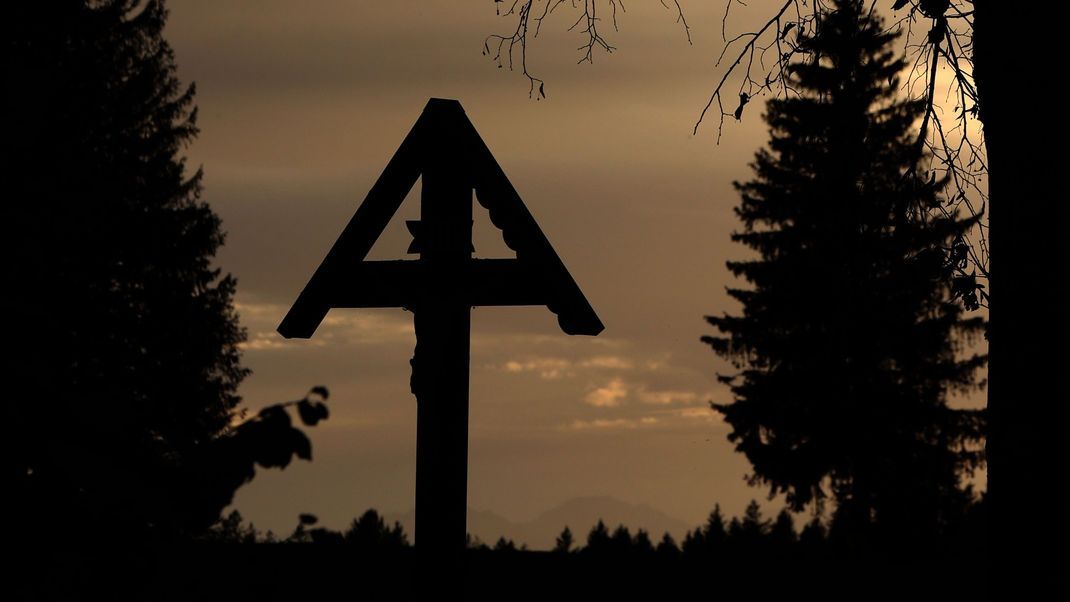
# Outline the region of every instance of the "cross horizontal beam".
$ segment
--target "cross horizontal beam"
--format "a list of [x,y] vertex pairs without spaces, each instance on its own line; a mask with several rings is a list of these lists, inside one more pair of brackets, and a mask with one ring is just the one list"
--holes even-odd
[[[431,266],[420,260],[399,260],[395,261],[366,261],[355,265],[351,274],[335,279],[333,290],[328,294],[327,303],[331,308],[413,307],[423,301],[433,301],[445,292],[428,286]],[[541,272],[515,259],[473,259],[465,263],[460,273],[454,274],[449,283],[470,306],[503,306],[546,305],[556,292]]]

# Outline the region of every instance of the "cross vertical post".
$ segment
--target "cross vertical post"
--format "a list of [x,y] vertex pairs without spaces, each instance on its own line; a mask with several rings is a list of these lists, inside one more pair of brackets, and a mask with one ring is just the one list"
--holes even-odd
[[412,362],[411,389],[417,400],[416,540],[418,551],[428,559],[446,561],[463,553],[466,537],[467,489],[467,446],[471,307],[467,297],[467,274],[472,257],[472,214],[473,190],[470,161],[466,161],[467,153],[457,153],[457,144],[464,144],[464,138],[455,121],[440,120],[432,125],[432,132],[425,147],[418,243],[425,280],[419,298],[413,308],[417,343]]

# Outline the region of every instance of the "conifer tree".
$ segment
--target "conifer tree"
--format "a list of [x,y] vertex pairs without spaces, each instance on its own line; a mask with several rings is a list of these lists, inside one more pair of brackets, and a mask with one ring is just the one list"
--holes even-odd
[[17,2],[5,12],[5,159],[8,243],[11,251],[10,334],[19,347],[8,367],[17,383],[5,406],[9,451],[4,457],[5,488],[30,528],[107,529],[110,533],[168,536],[210,525],[238,485],[253,476],[252,462],[285,467],[293,448],[308,458],[308,441],[292,430],[285,410],[263,414],[237,437],[215,447],[233,428],[238,387],[248,371],[241,366],[239,344],[245,340],[234,305],[235,280],[212,264],[224,237],[219,218],[201,197],[201,170],[189,170],[182,152],[198,133],[193,86],[180,83],[172,50],[162,35],[168,14],[163,0],[87,0],[66,2]]
[[702,337],[719,356],[729,358],[739,372],[718,377],[733,391],[732,402],[712,404],[732,428],[729,438],[752,464],[751,482],[785,494],[794,511],[832,496],[840,512],[857,518],[858,531],[882,524],[890,534],[933,533],[969,500],[959,482],[981,462],[982,413],[948,407],[948,393],[978,387],[977,372],[987,358],[966,352],[962,346],[983,329],[983,318],[965,318],[947,288],[944,250],[974,223],[952,216],[931,219],[929,209],[940,203],[944,183],[928,176],[925,156],[912,129],[922,110],[921,103],[895,99],[904,62],[890,50],[896,34],[886,32],[881,20],[857,0],[837,0],[821,18],[816,35],[804,41],[809,59],[789,67],[796,95],[770,100],[764,117],[772,132],[768,147],[756,153],[753,180],[735,185],[742,198],[736,212],[744,227],[731,237],[755,252],[756,258],[728,262],[729,271],[752,286],[728,291],[742,306],[742,313],[706,317],[721,335]]
[[611,536],[603,520],[599,519],[597,523],[589,532],[587,537],[585,551],[591,553],[604,553],[612,548],[611,541]]
[[655,548],[648,534],[644,529],[640,528],[636,533],[631,542],[632,551],[639,554],[649,554],[654,552]]
[[727,534],[725,522],[719,504],[715,504],[715,508],[710,514],[704,527],[702,532],[703,540],[707,553],[716,554],[723,552],[723,548],[727,539]]
[[806,549],[812,551],[818,548],[825,542],[826,536],[826,530],[824,525],[819,516],[814,516],[804,527],[799,534],[798,541],[801,546]]
[[665,532],[662,538],[659,542],[656,548],[656,553],[662,558],[675,560],[680,556],[681,552],[674,539],[668,532]]
[[574,537],[569,527],[566,525],[555,541],[555,545],[552,551],[565,554],[570,553],[574,544]]
[[770,543],[780,548],[787,548],[796,542],[797,536],[795,530],[793,518],[786,508],[779,512],[769,529],[769,534]]
[[705,555],[707,551],[706,541],[701,528],[686,531],[680,547],[683,554],[689,557],[695,557]]
[[761,543],[768,534],[770,527],[770,521],[763,519],[760,507],[756,500],[751,500],[745,509],[744,515],[741,524],[741,528],[738,533],[737,543],[744,543],[750,546],[755,546]]

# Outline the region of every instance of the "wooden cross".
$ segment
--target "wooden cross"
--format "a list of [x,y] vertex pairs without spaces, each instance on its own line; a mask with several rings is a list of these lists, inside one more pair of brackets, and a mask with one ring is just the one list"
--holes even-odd
[[[557,315],[562,330],[568,334],[598,335],[604,327],[457,101],[432,98],[277,330],[286,338],[310,338],[330,308],[401,307],[413,311],[417,341],[412,364],[411,390],[417,399],[416,544],[421,553],[454,554],[463,550],[466,538],[467,448],[470,335],[470,311],[473,306],[545,305]],[[419,253],[419,260],[363,261],[414,184],[422,175],[421,220],[406,223],[414,237],[409,253]],[[472,241],[473,190],[517,259],[474,259]]]

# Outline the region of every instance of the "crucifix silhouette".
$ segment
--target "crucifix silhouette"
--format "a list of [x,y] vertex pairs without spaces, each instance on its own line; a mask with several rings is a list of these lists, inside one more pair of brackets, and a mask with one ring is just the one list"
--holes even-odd
[[[277,329],[286,338],[310,338],[331,308],[403,307],[414,312],[416,340],[410,387],[417,400],[416,541],[420,553],[451,554],[462,552],[466,539],[466,519],[470,313],[473,306],[546,305],[556,316],[565,334],[597,335],[605,328],[456,100],[432,99]],[[368,261],[363,260],[418,178],[422,177],[421,220],[406,222],[413,239],[407,252],[419,254],[418,260]],[[473,193],[502,233],[506,244],[516,252],[516,259],[474,259],[472,241]]]

